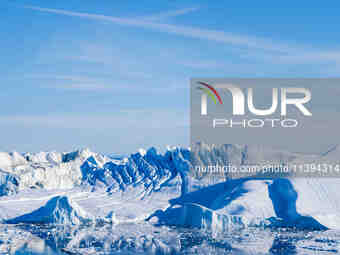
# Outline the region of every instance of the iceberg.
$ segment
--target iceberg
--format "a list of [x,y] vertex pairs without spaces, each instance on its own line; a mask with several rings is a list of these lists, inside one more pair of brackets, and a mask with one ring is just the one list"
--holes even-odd
[[[230,145],[212,146],[200,144],[198,149],[172,148],[161,154],[154,148],[137,152],[121,159],[113,158],[86,149],[64,153],[52,152],[17,154],[19,153],[0,153],[0,165],[4,168],[0,172],[0,207],[4,209],[2,215],[17,215],[9,222],[33,222],[64,223],[79,224],[94,217],[105,217],[110,211],[115,212],[109,217],[112,222],[138,221],[152,218],[156,216],[161,224],[190,226],[206,228],[216,232],[222,232],[231,227],[247,227],[251,226],[272,227],[292,227],[315,230],[340,229],[340,197],[337,192],[340,180],[336,178],[295,178],[288,176],[284,178],[266,178],[259,176],[249,176],[241,178],[209,175],[199,176],[192,172],[192,163],[205,164],[217,163],[222,164],[232,163],[238,165],[254,164],[264,161],[283,164],[306,161],[337,159],[337,151],[336,147],[321,155],[309,155],[269,149],[260,146],[238,145]],[[64,195],[51,198],[44,207],[35,197],[46,192],[52,195],[64,189]],[[26,201],[34,201],[31,206],[25,205]],[[20,206],[26,209],[20,212]],[[52,197],[48,195],[44,201]],[[100,198],[96,199],[97,193]]]
[[85,224],[90,222],[94,220],[94,217],[81,208],[79,205],[66,196],[56,196],[48,201],[44,206],[32,212],[6,221],[7,224],[30,223],[28,224],[49,224],[74,225]]
[[[244,178],[240,179],[234,179],[212,185],[198,189],[178,198],[169,200],[172,207],[180,206],[180,213],[170,214],[176,209],[165,210],[165,215],[168,215],[166,221],[173,225],[172,219],[175,220],[175,225],[188,225],[188,223],[183,215],[189,204],[191,209],[194,204],[200,208],[191,211],[196,215],[186,216],[191,220],[196,220],[190,225],[195,226],[199,226],[204,222],[203,226],[207,226],[211,231],[225,231],[224,218],[217,224],[213,224],[213,212],[217,214],[229,217],[234,216],[242,220],[244,226],[277,227],[281,227],[308,230],[340,229],[339,206],[339,196],[336,190],[340,183],[340,179],[330,179],[322,178],[318,179],[306,178],[265,179],[251,178]],[[164,213],[158,212],[157,215],[164,221]],[[204,212],[210,209],[208,220]],[[214,219],[221,219],[218,216]]]
[[4,196],[16,194],[18,191],[19,182],[17,177],[14,175],[10,173],[0,170],[0,196]]

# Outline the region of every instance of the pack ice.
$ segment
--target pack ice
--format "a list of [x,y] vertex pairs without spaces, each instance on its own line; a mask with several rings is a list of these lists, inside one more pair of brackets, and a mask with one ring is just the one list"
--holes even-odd
[[250,226],[269,227],[290,227],[313,230],[340,229],[340,196],[338,192],[340,180],[336,178],[263,178],[249,176],[230,179],[226,176],[196,176],[190,171],[193,161],[201,165],[214,163],[244,165],[265,161],[276,163],[337,160],[340,155],[339,150],[336,146],[325,153],[312,155],[275,150],[258,146],[234,145],[210,146],[201,144],[199,149],[170,148],[163,154],[158,153],[155,148],[139,152],[119,160],[85,149],[67,153],[55,152],[28,153],[22,154],[15,152],[8,153],[0,152],[0,219],[6,223],[33,223],[86,224],[100,220],[114,224],[145,221],[160,224],[202,228],[216,232],[227,231],[232,228],[245,228]]

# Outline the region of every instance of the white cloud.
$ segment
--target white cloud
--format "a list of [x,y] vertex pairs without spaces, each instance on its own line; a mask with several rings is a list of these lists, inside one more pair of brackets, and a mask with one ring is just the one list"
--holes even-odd
[[67,90],[90,91],[98,91],[115,93],[120,92],[133,92],[138,93],[147,91],[150,93],[167,93],[176,92],[179,90],[188,88],[188,81],[169,79],[171,80],[163,79],[162,86],[158,86],[150,85],[150,80],[136,80],[128,82],[115,82],[111,76],[106,78],[99,77],[95,76],[92,77],[88,76],[70,75],[50,74],[27,74],[24,79],[36,80],[41,83],[40,87]]
[[67,75],[56,75],[48,74],[50,75],[42,74],[30,74],[25,76],[26,79],[36,80],[43,81],[41,86],[47,88],[53,88],[67,90],[73,90],[96,91],[104,91],[121,89],[127,86],[112,86],[112,81],[98,78],[92,78],[87,76]]
[[262,53],[257,51],[254,55],[263,56],[265,60],[271,59],[277,61],[289,62],[294,61],[306,61],[310,60],[315,61],[335,61],[336,63],[340,62],[340,51],[322,50],[317,50],[305,45],[298,45],[290,43],[275,42],[270,39],[261,38],[253,36],[244,36],[217,30],[199,28],[195,27],[162,23],[156,21],[160,19],[173,16],[184,14],[197,9],[198,8],[190,8],[174,11],[170,11],[166,13],[160,14],[150,18],[145,17],[139,18],[122,18],[96,14],[78,12],[56,9],[36,7],[37,6],[27,6],[24,8],[27,8],[38,11],[51,13],[68,16],[73,16],[83,18],[109,22],[115,24],[125,26],[138,27],[181,36],[218,42],[229,44],[238,47],[245,47],[250,54],[251,55],[255,53],[251,53],[254,49],[263,51]]
[[110,22],[119,25],[146,28],[162,32],[194,38],[208,40],[235,45],[249,47],[259,49],[278,51],[283,52],[288,52],[291,50],[291,46],[284,44],[275,43],[270,40],[263,39],[255,37],[235,35],[231,33],[227,33],[223,31],[198,28],[194,27],[153,22],[138,18],[122,18],[89,13],[85,13],[70,11],[56,9],[36,7],[34,6],[28,6],[24,7],[27,8],[38,11],[63,15]]
[[199,8],[197,7],[192,7],[190,8],[185,8],[177,10],[164,12],[158,14],[141,17],[141,19],[149,21],[157,21],[172,17],[175,17],[187,14],[199,10]]
[[25,115],[0,116],[0,125],[11,125],[23,127],[32,127],[36,128],[38,127],[76,129],[95,129],[99,130],[106,129],[128,129],[132,130],[145,129],[152,129],[185,128],[189,127],[189,110],[185,111],[179,111],[168,109],[151,110],[131,109],[126,110],[116,110],[111,114],[67,114]]

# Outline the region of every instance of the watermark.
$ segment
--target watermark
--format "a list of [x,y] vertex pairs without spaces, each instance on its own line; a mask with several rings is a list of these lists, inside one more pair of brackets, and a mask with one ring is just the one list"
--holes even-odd
[[232,119],[218,119],[214,118],[213,120],[213,124],[212,124],[214,128],[219,127],[228,127],[233,128],[231,127],[256,128],[261,128],[267,126],[272,127],[272,128],[280,126],[284,128],[297,127],[298,125],[298,120],[294,119],[243,119],[240,121],[236,121]]
[[[221,96],[217,89],[229,92],[232,97],[232,115],[245,115],[245,111],[246,105],[245,101],[246,96],[242,89],[236,85],[230,84],[220,84],[212,85],[201,81],[197,81],[197,89],[201,91],[201,115],[208,115],[208,95],[215,104],[223,105],[223,101]],[[304,105],[311,100],[312,96],[311,91],[305,88],[280,88],[281,94],[280,100],[281,116],[287,116],[287,106],[294,106],[305,116],[312,116],[312,112]],[[263,127],[267,121],[271,123],[270,127],[277,127],[277,123],[281,124],[281,127],[297,127],[299,122],[295,119],[282,120],[278,119],[244,119],[240,122],[232,119],[217,119],[213,118],[213,127],[222,126],[233,127],[239,125],[244,128],[249,127]],[[247,106],[250,113],[256,116],[268,116],[273,114],[277,111],[279,104],[279,88],[269,88],[271,91],[271,105],[266,109],[258,109],[254,103],[254,88],[247,88]],[[303,97],[296,98],[290,97],[291,94],[299,94]],[[231,107],[226,103],[224,107]]]
[[[254,79],[208,78],[192,78],[191,83],[191,119],[190,134],[193,157],[192,164],[195,172],[199,174],[212,174],[217,171],[225,174],[260,175],[267,175],[322,176],[340,176],[340,171],[337,171],[338,167],[328,167],[328,171],[309,171],[300,167],[306,164],[312,166],[326,163],[330,166],[338,166],[337,159],[340,163],[340,146],[338,155],[331,148],[340,143],[336,138],[340,129],[340,120],[338,113],[340,111],[339,90],[340,79],[270,79],[258,78]],[[259,161],[264,159],[280,164],[284,162],[283,166],[267,167],[259,167]],[[216,167],[216,162],[222,166],[222,170]],[[235,168],[235,164],[229,164],[236,161],[239,167]],[[269,170],[277,172],[269,174]],[[300,163],[293,164],[295,160]]]
[[296,176],[310,174],[328,177],[331,176],[336,177],[340,176],[340,163],[321,163],[313,162],[315,163],[287,164],[274,163],[260,164],[253,164],[235,165],[231,164],[225,165],[221,165],[217,164],[213,165],[196,165],[194,170],[198,173],[203,174],[219,174],[223,175],[228,174],[246,174],[246,176],[258,174],[262,177],[267,174],[282,174]]

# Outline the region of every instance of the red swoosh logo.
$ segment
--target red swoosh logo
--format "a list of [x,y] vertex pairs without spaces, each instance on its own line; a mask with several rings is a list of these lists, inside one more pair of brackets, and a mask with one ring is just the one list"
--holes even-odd
[[202,82],[199,81],[198,83],[210,89],[216,96],[220,104],[223,104],[222,100],[220,96],[216,90],[215,89],[215,88],[210,85],[206,83]]

